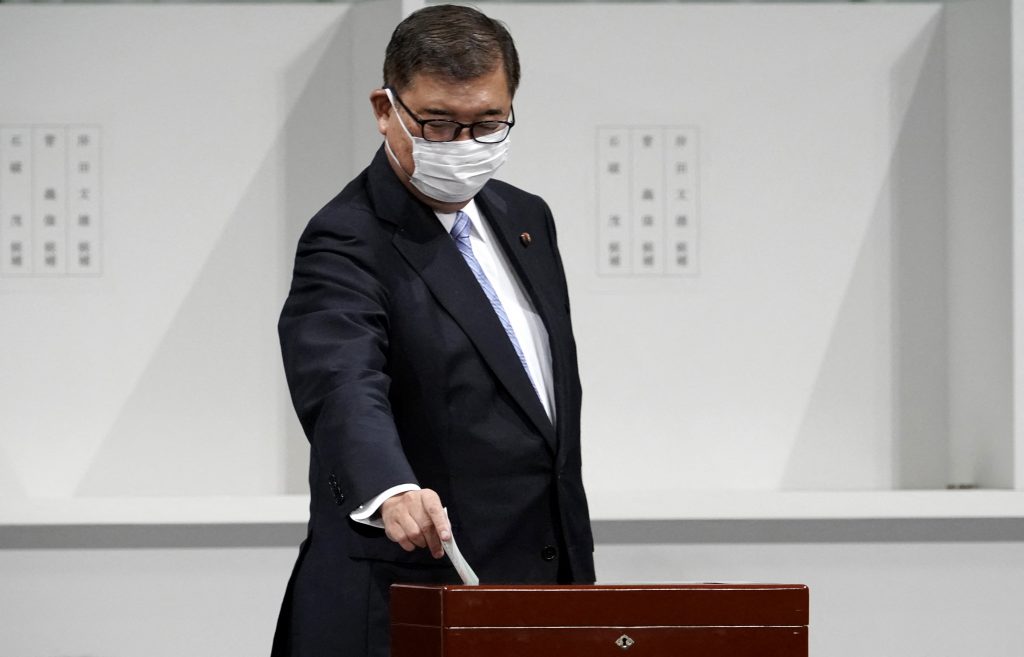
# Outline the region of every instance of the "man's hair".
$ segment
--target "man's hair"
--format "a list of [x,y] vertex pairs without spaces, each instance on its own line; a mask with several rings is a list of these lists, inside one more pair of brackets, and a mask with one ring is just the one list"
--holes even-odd
[[438,76],[455,81],[468,81],[493,72],[499,64],[503,64],[510,95],[514,95],[519,85],[520,73],[519,59],[512,37],[503,23],[488,17],[474,8],[454,5],[436,5],[423,8],[411,14],[396,27],[387,47],[383,69],[384,83],[400,91],[410,83],[414,75],[421,73]]

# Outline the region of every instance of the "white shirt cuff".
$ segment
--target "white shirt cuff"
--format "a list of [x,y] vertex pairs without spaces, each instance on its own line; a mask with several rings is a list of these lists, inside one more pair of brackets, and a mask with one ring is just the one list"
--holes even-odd
[[401,484],[386,490],[360,506],[350,513],[350,518],[355,521],[360,523],[379,528],[383,528],[384,524],[377,514],[380,507],[387,499],[401,493],[421,489],[417,484]]

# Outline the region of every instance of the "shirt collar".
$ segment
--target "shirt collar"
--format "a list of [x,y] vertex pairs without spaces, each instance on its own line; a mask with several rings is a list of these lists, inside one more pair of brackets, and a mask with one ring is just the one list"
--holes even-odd
[[[486,241],[486,231],[480,229],[480,224],[482,217],[481,212],[475,203],[475,199],[471,199],[460,211],[466,213],[469,217],[471,234],[479,240]],[[435,214],[447,232],[450,234],[455,222],[457,213],[442,213],[435,210]]]

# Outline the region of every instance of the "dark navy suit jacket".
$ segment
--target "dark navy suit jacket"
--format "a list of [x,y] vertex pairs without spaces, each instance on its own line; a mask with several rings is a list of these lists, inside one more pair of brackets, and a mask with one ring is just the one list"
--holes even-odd
[[580,430],[581,393],[567,288],[550,210],[541,198],[491,180],[475,198],[546,327],[552,353],[556,419],[553,426],[494,311],[452,240],[431,210],[405,189],[381,149],[368,167],[310,221],[299,242],[292,285],[279,322],[284,364],[293,402],[311,446],[310,470],[311,512],[308,531],[285,596],[275,640],[275,655],[379,655],[387,631],[372,626],[386,621],[387,586],[394,580],[457,582],[448,560],[435,561],[426,550],[406,552],[377,529],[351,521],[349,513],[390,486],[411,482],[436,491],[447,508],[459,546],[484,583],[594,582],[593,547],[588,509],[581,477]]

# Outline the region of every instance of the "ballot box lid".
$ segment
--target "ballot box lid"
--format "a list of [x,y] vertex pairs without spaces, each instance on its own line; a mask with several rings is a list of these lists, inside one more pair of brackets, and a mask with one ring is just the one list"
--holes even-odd
[[689,583],[681,584],[552,585],[548,586],[487,585],[483,586],[438,585],[434,586],[395,584],[391,590],[391,624],[446,628],[469,627],[559,627],[636,626],[702,627],[713,626],[807,626],[809,618],[809,591],[804,584],[718,583]]

